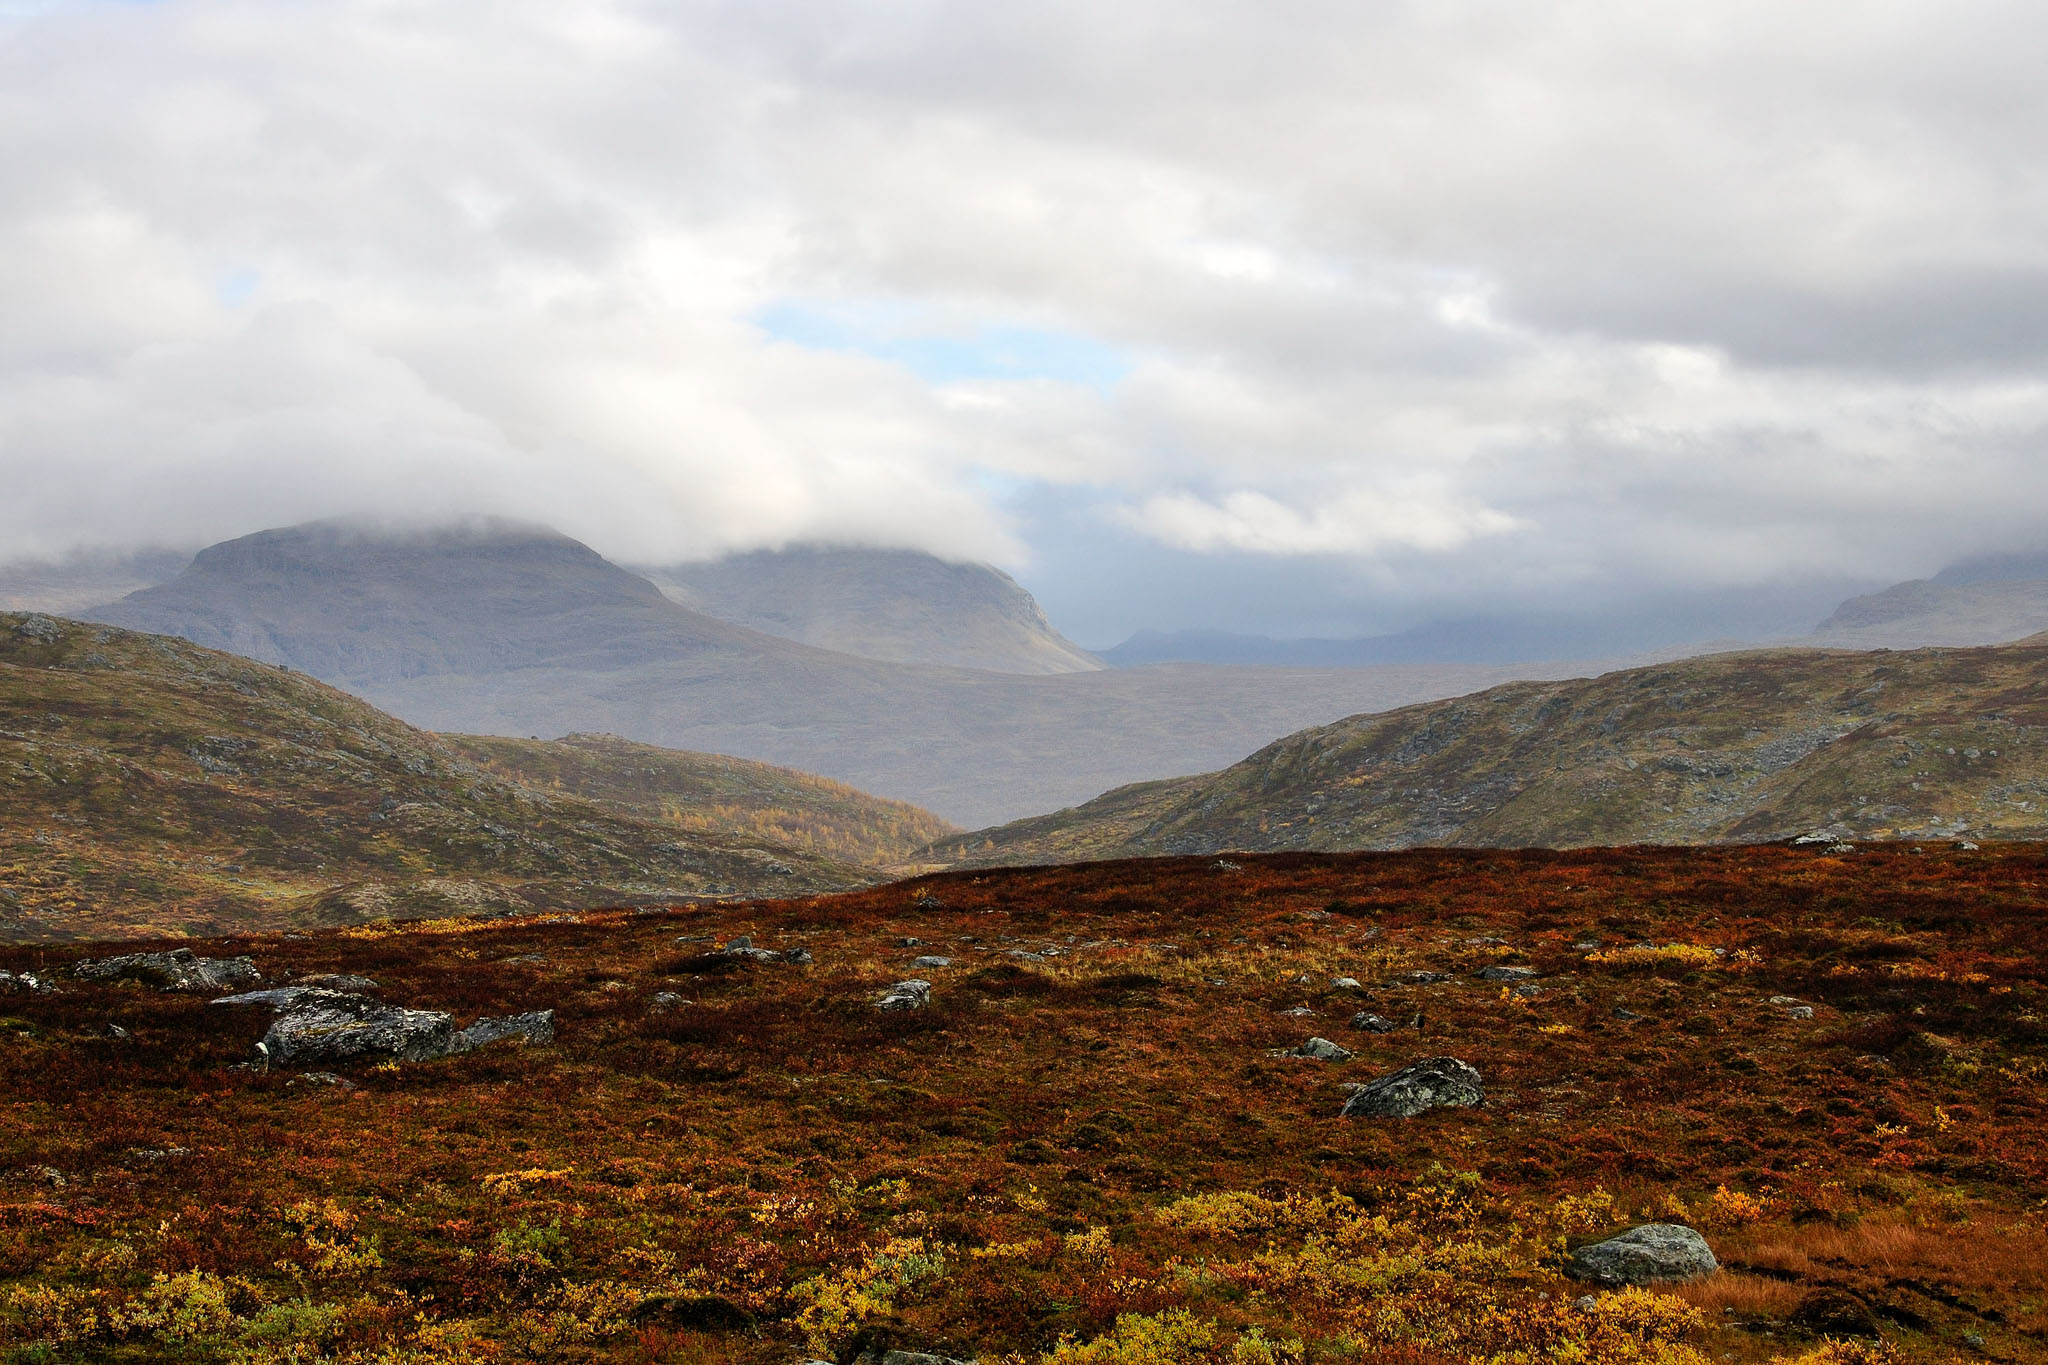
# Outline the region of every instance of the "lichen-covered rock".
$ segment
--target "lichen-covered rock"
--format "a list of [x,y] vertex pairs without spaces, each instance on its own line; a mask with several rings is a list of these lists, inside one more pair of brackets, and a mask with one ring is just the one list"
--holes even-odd
[[481,1019],[455,1035],[453,1051],[466,1051],[516,1037],[529,1045],[538,1046],[550,1043],[555,1039],[554,1011],[550,1009],[502,1017]]
[[457,1050],[453,1017],[445,1012],[406,1009],[346,993],[309,991],[282,1008],[257,1048],[270,1066],[346,1061],[366,1056],[412,1061],[430,1060]]
[[897,982],[886,990],[878,999],[875,1007],[884,1011],[906,1011],[923,1009],[930,1003],[931,983],[920,978]]
[[188,947],[164,952],[133,954],[80,962],[71,967],[72,976],[82,980],[132,979],[163,990],[179,992],[210,993],[252,984],[262,979],[251,957],[211,958],[198,956]]
[[1353,1092],[1341,1111],[1344,1117],[1411,1118],[1438,1107],[1474,1107],[1484,1102],[1482,1075],[1470,1065],[1454,1057],[1437,1057],[1418,1061],[1370,1082]]
[[0,970],[0,995],[11,994],[52,994],[57,989],[54,983],[35,973],[26,971],[16,973]]
[[1350,1021],[1350,1027],[1363,1031],[1377,1033],[1390,1033],[1396,1031],[1398,1024],[1375,1013],[1362,1011],[1353,1015]]
[[803,947],[784,950],[774,950],[756,947],[749,936],[740,936],[732,940],[719,951],[724,956],[766,963],[810,964],[813,960],[811,952]]
[[1349,1059],[1354,1055],[1351,1051],[1329,1040],[1319,1037],[1312,1037],[1304,1043],[1292,1049],[1274,1051],[1271,1055],[1279,1057],[1341,1062]]
[[1652,1223],[1638,1226],[1616,1236],[1578,1249],[1565,1264],[1566,1272],[1576,1278],[1607,1284],[1640,1286],[1697,1279],[1717,1272],[1719,1265],[1705,1239],[1694,1229],[1675,1224]]
[[1512,983],[1529,981],[1539,974],[1531,968],[1515,966],[1491,965],[1479,970],[1476,974],[1479,980],[1496,983]]

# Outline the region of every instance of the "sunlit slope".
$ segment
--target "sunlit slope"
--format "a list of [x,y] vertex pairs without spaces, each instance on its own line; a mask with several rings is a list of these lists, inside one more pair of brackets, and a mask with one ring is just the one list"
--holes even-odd
[[[716,813],[692,808],[690,791],[678,792],[675,818],[657,818],[574,794],[544,789],[302,675],[165,638],[35,616],[0,614],[0,936],[19,939],[258,926],[314,918],[601,903],[648,897],[799,891],[849,886],[869,879],[860,867],[763,838],[769,801],[721,831]],[[783,824],[797,829],[806,818],[794,774],[734,765],[731,783],[785,796]],[[836,788],[819,804],[841,825],[862,808],[860,794]],[[871,803],[911,826],[938,822],[894,804]]]
[[1778,651],[1710,656],[1561,683],[1523,683],[1300,731],[1215,774],[1111,792],[1078,808],[942,842],[936,856],[977,861],[1019,861],[1245,849],[1373,849],[1425,844],[1561,846],[1770,840],[1821,830],[1853,838],[2042,838],[2048,831],[2048,636],[1999,648],[1890,652]]

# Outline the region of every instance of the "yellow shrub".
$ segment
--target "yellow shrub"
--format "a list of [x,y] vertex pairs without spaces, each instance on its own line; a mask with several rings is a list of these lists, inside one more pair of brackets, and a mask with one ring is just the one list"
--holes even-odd
[[900,1295],[945,1273],[945,1259],[942,1249],[928,1247],[923,1238],[895,1238],[881,1248],[868,1250],[860,1264],[802,1281],[794,1287],[794,1296],[805,1305],[795,1319],[812,1351],[822,1353],[860,1322],[892,1312]]
[[227,1279],[198,1270],[172,1275],[156,1273],[149,1288],[109,1314],[112,1327],[121,1332],[151,1332],[168,1341],[178,1342],[223,1335],[240,1324],[233,1304],[260,1302],[257,1288],[243,1279]]
[[61,1344],[85,1340],[97,1334],[104,1323],[98,1292],[89,1289],[43,1285],[26,1285],[13,1287],[5,1296],[4,1307],[18,1316],[19,1326],[16,1335],[26,1341]]
[[1217,1338],[1215,1323],[1199,1319],[1185,1309],[1173,1308],[1156,1315],[1122,1314],[1111,1331],[1084,1344],[1065,1337],[1043,1357],[1044,1365],[1181,1365],[1209,1358]]
[[1606,965],[1629,966],[1643,966],[1670,965],[1690,967],[1704,967],[1720,964],[1723,956],[1712,947],[1687,943],[1673,943],[1665,945],[1642,944],[1599,951],[1589,955],[1587,961]]

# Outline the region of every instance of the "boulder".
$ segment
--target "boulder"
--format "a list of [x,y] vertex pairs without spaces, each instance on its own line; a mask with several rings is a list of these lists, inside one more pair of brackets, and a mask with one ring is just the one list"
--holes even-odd
[[1447,974],[1424,970],[1417,970],[1401,974],[1389,980],[1387,984],[1391,986],[1410,985],[1424,985],[1439,984],[1451,980]]
[[445,1012],[406,1009],[346,993],[309,991],[281,1007],[257,1049],[270,1066],[346,1061],[367,1056],[420,1062],[458,1051],[453,1017]]
[[1638,1226],[1616,1236],[1578,1249],[1569,1257],[1564,1270],[1573,1277],[1609,1285],[1646,1285],[1694,1280],[1716,1272],[1720,1267],[1704,1238],[1696,1231],[1683,1225],[1655,1223]]
[[1360,1012],[1353,1015],[1350,1022],[1351,1028],[1374,1033],[1390,1033],[1395,1031],[1399,1025],[1375,1013],[1367,1012]]
[[465,1051],[518,1037],[524,1044],[538,1046],[553,1042],[555,1037],[554,1011],[550,1009],[502,1017],[480,1019],[454,1036],[453,1051]]
[[1312,1037],[1304,1043],[1292,1049],[1274,1051],[1270,1056],[1340,1062],[1351,1059],[1353,1055],[1351,1051],[1329,1040],[1319,1037]]
[[953,959],[945,956],[935,955],[923,955],[915,959],[911,965],[916,968],[923,969],[936,969],[950,967]]
[[256,983],[262,979],[251,957],[217,958],[200,957],[187,947],[164,952],[133,954],[75,963],[70,972],[80,980],[133,979],[162,990],[180,992],[211,993]]
[[222,997],[210,1003],[228,1006],[266,1005],[278,1012],[257,1049],[264,1064],[273,1066],[324,1061],[337,1062],[367,1055],[419,1062],[463,1052],[515,1037],[535,1046],[554,1041],[554,1011],[545,1010],[504,1017],[479,1019],[465,1030],[455,1030],[452,1016],[444,1012],[405,1009],[351,993],[297,985]]
[[919,979],[910,979],[893,984],[877,999],[876,1008],[885,1011],[906,1011],[924,1009],[929,1003],[932,983]]
[[26,971],[14,974],[0,969],[0,995],[11,994],[52,994],[57,989],[54,983],[35,973]]
[[1367,1083],[1351,1094],[1341,1112],[1344,1117],[1412,1118],[1437,1107],[1474,1107],[1484,1102],[1482,1075],[1470,1065],[1454,1057],[1438,1057],[1421,1060]]
[[360,994],[372,993],[380,989],[380,983],[371,977],[342,973],[327,973],[298,978],[296,984],[347,993]]
[[1498,983],[1515,983],[1529,981],[1539,974],[1531,968],[1514,966],[1492,965],[1481,969],[1476,974],[1477,978],[1484,981]]

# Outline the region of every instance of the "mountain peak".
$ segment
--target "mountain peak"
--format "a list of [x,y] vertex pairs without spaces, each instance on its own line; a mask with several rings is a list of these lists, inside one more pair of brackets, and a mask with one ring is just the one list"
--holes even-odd
[[1003,571],[986,564],[949,561],[920,551],[803,544],[645,570],[649,578],[676,602],[729,622],[836,652],[899,663],[941,665],[1017,674],[1051,674],[1098,670],[1103,663],[1057,633],[1032,595]]

